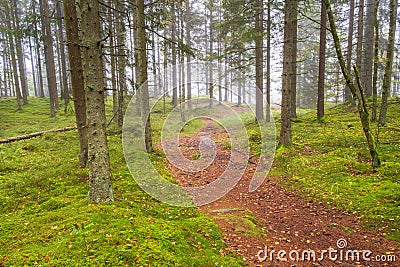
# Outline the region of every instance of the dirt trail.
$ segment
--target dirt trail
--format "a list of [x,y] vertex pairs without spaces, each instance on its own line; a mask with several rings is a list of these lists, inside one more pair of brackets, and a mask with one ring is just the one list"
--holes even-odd
[[[229,249],[243,256],[250,266],[400,266],[400,250],[396,243],[387,240],[378,234],[362,228],[362,224],[358,218],[325,206],[321,203],[305,200],[297,196],[292,192],[280,188],[272,178],[266,179],[260,188],[252,193],[248,192],[249,183],[256,168],[255,164],[250,163],[247,167],[245,174],[236,186],[224,197],[200,208],[215,220],[224,231],[224,239]],[[218,140],[227,140],[227,134],[223,129],[217,128],[211,120],[207,120],[199,135],[192,137],[184,137],[180,139],[182,153],[189,159],[197,159],[200,136],[209,135],[217,143],[217,152],[214,162],[205,170],[195,173],[183,172],[171,165],[167,167],[182,186],[198,186],[207,184],[215,180],[224,170],[229,162],[230,152],[225,143]],[[387,259],[395,254],[397,262],[376,262],[381,254]],[[278,260],[278,250],[283,250],[287,253],[280,255],[288,261]],[[363,261],[363,253],[366,249],[373,252],[364,256],[371,261]],[[356,255],[355,250],[359,251],[360,261],[353,259],[352,254]],[[338,259],[330,261],[328,252],[323,251],[333,250],[331,256]],[[315,251],[316,261],[310,250]],[[291,261],[297,258],[297,251],[299,261]]]

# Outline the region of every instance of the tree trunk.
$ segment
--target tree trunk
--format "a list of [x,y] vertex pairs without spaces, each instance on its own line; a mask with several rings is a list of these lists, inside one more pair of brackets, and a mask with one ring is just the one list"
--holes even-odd
[[387,56],[385,62],[385,69],[382,90],[382,100],[379,119],[379,125],[386,125],[386,116],[388,105],[388,98],[390,95],[392,74],[393,58],[394,54],[395,36],[396,27],[397,5],[398,0],[390,0],[390,21],[388,41],[387,48]]
[[292,50],[291,57],[292,55],[291,64],[292,73],[290,83],[291,81],[291,117],[296,119],[297,115],[297,46],[298,24],[297,13],[298,5],[298,0],[292,0],[291,6],[292,4],[293,6],[293,12],[296,11],[293,15],[294,16],[291,20],[291,25],[292,23],[291,30],[292,31],[290,34]]
[[353,98],[358,100],[357,106],[363,129],[368,145],[370,153],[372,160],[372,164],[374,168],[380,166],[381,162],[377,151],[375,142],[370,126],[370,120],[365,97],[361,83],[358,70],[355,65],[354,68],[356,75],[356,79],[358,84],[359,92],[357,89],[350,75],[349,71],[346,67],[341,48],[339,37],[338,35],[333,13],[329,0],[324,0],[327,9],[328,15],[331,31],[334,41],[336,51],[339,62],[342,72],[347,84],[351,90]]
[[79,46],[79,42],[78,21],[76,7],[74,2],[67,0],[63,0],[64,7],[67,41],[67,45],[71,75],[72,93],[74,101],[74,105],[76,118],[76,122],[78,130],[78,135],[80,147],[79,158],[79,165],[86,168],[88,160],[88,145],[86,121],[86,104],[84,88],[84,82],[83,71],[80,47]]
[[374,46],[374,27],[376,14],[374,14],[375,10],[376,0],[367,0],[366,14],[366,18],[364,32],[364,45],[363,49],[364,55],[363,53],[362,69],[361,73],[362,75],[361,79],[362,81],[366,96],[368,97],[372,95],[372,82],[373,68]]
[[296,105],[292,103],[293,99],[293,81],[296,77],[293,61],[296,57],[296,43],[297,39],[292,36],[295,27],[297,29],[297,11],[298,1],[294,0],[292,1],[285,1],[284,8],[284,19],[285,23],[284,32],[283,70],[282,81],[282,93],[281,116],[281,128],[279,141],[279,145],[287,146],[291,146],[292,142],[292,124],[293,106]]
[[[356,57],[356,66],[359,71],[362,71],[362,67],[363,47],[363,43],[364,23],[364,1],[366,0],[359,0],[358,13],[358,19],[357,34],[357,38]],[[356,84],[357,88],[358,88],[357,82]],[[351,69],[348,70],[351,72]]]
[[117,62],[118,74],[118,113],[117,118],[118,126],[122,127],[123,123],[124,98],[127,89],[126,80],[126,67],[127,65],[125,43],[126,37],[126,33],[124,21],[122,16],[119,16],[116,27],[117,27],[117,34],[118,58]]
[[61,89],[63,93],[64,99],[64,111],[66,112],[70,97],[69,92],[67,76],[66,60],[65,51],[64,39],[63,30],[63,25],[62,18],[63,16],[61,6],[61,2],[58,2],[56,6],[57,23],[58,31],[59,49],[60,53],[61,65],[61,74],[62,74],[60,78],[61,82]]
[[[36,44],[35,49],[36,47],[36,51],[38,71],[37,75],[38,79],[38,93],[40,98],[44,98],[44,87],[43,83],[42,66],[40,48],[40,43],[38,35],[39,30],[38,29],[38,23],[36,19],[35,19],[33,23],[34,23],[34,29],[36,33],[35,32],[34,39]],[[36,12],[36,4],[35,6],[36,1],[33,1],[33,11]]]
[[[187,88],[186,86],[187,91],[188,109],[192,111],[192,104],[191,102],[192,96],[191,73],[192,75],[191,64],[191,57],[192,57],[190,53],[187,53],[186,57],[187,65]],[[186,45],[191,48],[191,33],[190,29],[191,25],[190,23],[191,11],[190,2],[189,0],[185,0],[186,8],[185,18],[186,30]]]
[[33,52],[33,46],[31,41],[31,37],[28,37],[29,43],[30,61],[31,61],[32,77],[33,81],[34,91],[36,97],[40,95],[39,94],[37,87],[36,81],[35,66],[35,58]]
[[138,83],[140,86],[140,98],[142,119],[142,123],[145,130],[145,144],[147,152],[152,153],[152,137],[150,121],[150,114],[149,99],[148,84],[147,61],[146,46],[147,40],[146,36],[145,25],[144,0],[137,0],[136,5],[137,12],[136,13],[136,19],[138,39],[138,44],[137,48],[138,54],[137,63],[139,70]]
[[264,111],[263,102],[263,4],[262,0],[256,0],[256,4],[255,27],[256,34],[255,47],[255,61],[256,67],[255,65],[256,77],[256,116],[257,120],[261,122],[264,118],[263,109]]
[[268,0],[267,7],[267,27],[266,31],[267,43],[267,49],[266,54],[267,52],[266,69],[266,118],[266,122],[270,122],[271,120],[271,105],[270,101],[271,85],[271,55],[270,51],[271,49],[271,0]]
[[[9,48],[10,52],[12,68],[13,75],[17,101],[17,110],[21,110],[21,101],[20,101],[22,98],[19,80],[18,73],[17,62],[15,52],[14,38],[10,30],[7,32],[8,38]],[[13,28],[11,24],[11,15],[9,3],[10,2],[6,1],[4,3],[6,11],[6,20],[5,18],[7,28],[11,30]]]
[[99,13],[99,2],[96,0],[80,0],[80,28],[81,26],[80,38],[82,63],[85,86],[87,128],[88,150],[89,182],[89,199],[91,202],[98,203],[113,201],[113,194],[111,178],[110,163],[106,132],[106,119],[105,115],[103,69],[101,27]]
[[[373,100],[372,107],[371,121],[375,123],[377,116],[377,97],[378,99],[377,92],[378,71],[379,63],[379,41],[380,37],[379,32],[379,24],[378,19],[376,14],[375,18],[374,27],[375,31],[374,56],[373,74],[372,95]],[[378,12],[379,3],[380,1],[378,0],[375,6],[375,14],[379,13]]]
[[15,31],[15,37],[16,51],[18,63],[19,73],[20,82],[22,94],[23,104],[26,105],[28,104],[28,93],[29,93],[26,75],[26,69],[24,57],[24,52],[22,46],[22,33],[20,29],[19,22],[19,15],[18,8],[16,0],[13,0],[13,10],[12,14],[13,18],[13,22]]
[[[353,46],[354,25],[355,1],[356,0],[350,0],[350,6],[349,23],[349,27],[347,47],[347,54],[346,58],[347,66],[346,64],[347,69],[351,69],[352,62]],[[347,102],[353,101],[351,94],[351,92],[348,86],[346,86],[344,92],[344,101]]]
[[58,99],[57,90],[56,74],[55,69],[54,55],[52,34],[49,19],[49,15],[48,0],[39,0],[40,5],[42,24],[43,39],[44,45],[44,52],[46,68],[48,87],[50,99],[50,109],[51,117],[55,117],[55,110],[59,108],[57,108]]
[[177,89],[178,91],[177,85],[178,87],[177,80],[177,68],[176,64],[177,64],[176,43],[176,20],[175,9],[176,8],[172,7],[171,12],[172,19],[171,24],[171,36],[172,42],[171,47],[172,67],[172,87],[173,85],[172,92],[172,105],[177,108],[178,102],[178,94]]
[[319,66],[318,85],[317,118],[319,121],[323,119],[324,115],[325,90],[325,65],[326,57],[325,53],[326,47],[326,34],[327,18],[326,7],[323,1],[321,1],[321,20],[320,35],[319,58]]

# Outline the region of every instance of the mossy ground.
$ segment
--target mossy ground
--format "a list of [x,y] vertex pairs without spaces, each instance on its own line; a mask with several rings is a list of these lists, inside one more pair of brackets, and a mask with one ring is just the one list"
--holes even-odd
[[[109,135],[109,143],[115,199],[113,203],[98,205],[88,203],[87,198],[88,183],[88,171],[77,167],[78,140],[76,131],[69,132],[46,134],[40,137],[13,143],[0,145],[0,260],[3,266],[126,266],[241,266],[243,261],[240,257],[227,252],[220,253],[226,248],[222,240],[219,229],[213,221],[194,208],[182,208],[172,207],[156,201],[150,197],[138,187],[128,171],[123,155],[120,134]],[[75,119],[72,113],[64,115],[60,111],[56,118],[49,118],[48,101],[40,99],[30,99],[30,104],[21,111],[14,111],[15,100],[7,99],[0,99],[0,116],[2,132],[1,138],[38,131],[73,125]],[[156,154],[157,165],[163,170],[164,159]],[[111,126],[111,133],[115,126]]]
[[274,163],[269,176],[278,177],[282,186],[288,189],[297,191],[302,196],[324,202],[328,206],[332,205],[361,217],[366,226],[371,227],[391,239],[400,241],[400,121],[400,99],[391,99],[388,111],[388,121],[385,127],[377,127],[377,123],[372,123],[373,132],[378,144],[378,149],[382,162],[382,166],[374,171],[371,165],[370,157],[365,138],[356,108],[349,105],[339,105],[327,110],[323,123],[316,121],[316,111],[305,114],[296,119],[293,125],[293,141],[294,145],[292,149],[281,148],[277,151]]
[[[0,261],[5,266],[43,265],[48,266],[119,266],[124,265],[147,266],[239,266],[243,264],[242,259],[224,251],[225,247],[218,228],[212,220],[195,209],[170,207],[154,200],[142,191],[133,180],[126,166],[121,147],[121,136],[116,126],[111,123],[109,141],[115,202],[101,205],[94,205],[87,202],[87,187],[88,170],[77,168],[78,141],[76,131],[48,134],[28,140],[0,145]],[[383,162],[381,169],[373,170],[369,161],[369,155],[357,112],[352,106],[342,105],[327,110],[323,123],[316,121],[314,112],[300,115],[293,125],[293,149],[283,148],[277,151],[270,177],[281,181],[281,186],[295,191],[307,198],[311,198],[361,216],[367,225],[395,240],[400,241],[400,187],[399,183],[400,157],[400,99],[390,99],[387,126],[379,128],[372,124],[379,143],[379,152]],[[56,118],[49,118],[48,99],[32,99],[22,111],[15,111],[15,99],[0,99],[0,138],[73,125],[75,120],[71,110],[66,114],[58,113]],[[156,151],[152,158],[163,175],[171,176],[165,168],[166,162],[161,151]],[[152,121],[155,135],[159,134],[164,116],[159,108]],[[193,135],[202,125],[201,121],[196,120],[184,128],[184,134]],[[249,116],[247,126],[250,138],[257,140],[258,130]],[[258,141],[251,144],[252,150],[256,151]],[[108,118],[112,117],[108,103]]]

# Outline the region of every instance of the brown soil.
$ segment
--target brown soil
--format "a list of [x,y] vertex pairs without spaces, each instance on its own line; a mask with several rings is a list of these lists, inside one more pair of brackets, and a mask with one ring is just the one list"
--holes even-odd
[[[371,230],[364,229],[361,221],[356,217],[326,206],[322,203],[303,199],[293,192],[285,190],[278,185],[276,178],[270,177],[254,192],[248,193],[248,186],[256,167],[256,164],[249,163],[244,175],[237,185],[224,197],[210,204],[201,207],[202,211],[214,218],[216,222],[223,230],[224,239],[228,247],[226,251],[221,251],[223,254],[232,251],[242,256],[250,266],[400,266],[400,250],[396,243],[386,239],[381,235]],[[168,167],[175,178],[182,186],[196,186],[208,184],[216,179],[224,170],[229,162],[230,152],[225,143],[218,140],[227,140],[227,134],[210,120],[206,120],[206,124],[198,135],[193,137],[184,137],[180,139],[180,147],[184,156],[193,160],[198,151],[198,146],[201,135],[208,135],[217,143],[217,153],[214,161],[208,168],[200,172],[193,173],[182,171],[171,165]],[[378,255],[395,255],[397,262],[377,262],[374,257]],[[303,250],[315,250],[317,260],[301,260]],[[360,261],[353,260],[351,256],[346,262],[346,254],[348,250],[360,250]],[[327,253],[323,254],[323,260],[318,260],[323,250],[335,249],[339,251],[332,256],[337,256],[337,260],[330,260]],[[298,251],[300,261],[290,261],[288,253],[292,250]],[[371,261],[362,261],[362,253],[366,250],[372,250]],[[261,262],[257,256],[258,253],[268,247],[268,257]],[[338,250],[337,242],[340,238],[347,240],[347,247]],[[287,254],[282,256],[289,261],[277,260],[277,254],[279,250],[285,250]],[[272,255],[270,260],[271,250],[276,250]],[[343,252],[342,260],[339,252]],[[258,254],[263,257],[265,253]],[[297,255],[291,254],[292,258]]]

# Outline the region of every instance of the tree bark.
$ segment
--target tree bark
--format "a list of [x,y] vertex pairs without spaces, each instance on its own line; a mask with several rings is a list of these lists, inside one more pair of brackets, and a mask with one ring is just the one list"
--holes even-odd
[[[377,116],[377,101],[378,95],[377,97],[378,92],[377,85],[378,78],[379,56],[379,41],[380,37],[379,32],[379,24],[378,19],[376,14],[375,18],[374,27],[375,31],[374,56],[373,74],[372,93],[372,97],[373,101],[372,104],[372,108],[371,121],[375,123]],[[375,14],[379,13],[378,12],[379,3],[380,1],[378,0],[375,6]]]
[[61,2],[58,2],[56,6],[57,25],[58,29],[58,34],[59,46],[61,65],[61,89],[63,93],[62,93],[64,97],[64,109],[65,113],[70,99],[67,76],[66,60],[65,51],[64,39],[63,28],[63,23],[62,18],[63,16],[61,6]]
[[255,65],[256,77],[256,116],[257,120],[261,122],[265,118],[263,113],[264,109],[263,104],[263,12],[264,12],[263,8],[263,4],[262,0],[256,0],[255,13],[256,11],[255,20],[255,29],[256,33],[255,48],[255,61],[256,67]]
[[[190,53],[187,53],[186,57],[187,65],[187,88],[186,86],[187,91],[188,109],[192,111],[192,104],[191,102],[192,96],[191,73],[192,75],[191,65],[191,61],[192,57]],[[185,0],[186,8],[185,18],[186,30],[186,45],[191,48],[191,29],[190,31],[191,23],[190,24],[191,13],[190,0]]]
[[294,0],[292,1],[285,1],[284,8],[284,40],[283,63],[282,86],[281,122],[281,127],[279,141],[279,145],[287,146],[291,146],[292,142],[292,126],[293,104],[295,107],[295,103],[292,103],[293,99],[293,82],[296,78],[295,65],[293,61],[296,57],[295,55],[297,47],[296,43],[297,39],[293,37],[294,27],[297,32],[297,11],[298,1]]
[[74,101],[74,105],[76,118],[76,122],[78,130],[78,135],[80,147],[79,158],[79,165],[86,168],[88,160],[88,146],[86,120],[86,104],[84,88],[84,81],[82,65],[81,53],[79,45],[79,40],[78,21],[76,7],[74,2],[67,0],[63,0],[65,16],[65,20],[67,40],[67,45],[71,75],[72,93]]
[[126,67],[127,65],[125,43],[126,37],[126,33],[124,21],[122,16],[120,15],[117,21],[117,26],[116,24],[117,32],[117,37],[118,55],[117,59],[118,79],[118,111],[117,120],[118,126],[122,127],[123,123],[124,98],[127,89],[126,80]]
[[[346,64],[347,69],[351,69],[352,62],[353,46],[354,25],[355,1],[356,0],[350,0],[350,6],[349,23],[349,27],[347,47],[347,54],[346,58],[347,66]],[[353,101],[351,94],[351,92],[348,86],[346,86],[344,92],[344,101],[347,102]]]
[[145,144],[147,152],[150,153],[152,152],[152,137],[150,121],[149,93],[148,88],[147,58],[146,49],[146,45],[147,41],[145,27],[145,17],[144,8],[145,10],[144,0],[136,0],[136,13],[137,17],[136,17],[138,40],[138,47],[137,45],[138,55],[137,62],[139,70],[138,83],[140,87],[140,101],[141,105],[142,123],[145,131]]
[[267,49],[266,54],[267,52],[266,58],[267,56],[266,63],[266,113],[266,122],[270,122],[271,120],[271,105],[270,101],[271,85],[271,52],[270,54],[271,46],[271,1],[273,0],[268,0],[267,7],[267,26],[266,30],[267,44]]
[[388,106],[388,97],[390,96],[392,72],[393,60],[394,53],[395,37],[396,26],[397,6],[397,0],[390,0],[390,21],[388,41],[387,48],[387,56],[385,62],[385,69],[382,90],[382,100],[379,118],[379,125],[386,125],[386,117]]
[[26,74],[26,69],[24,57],[24,52],[22,46],[22,33],[20,29],[19,21],[18,6],[16,0],[13,0],[13,21],[15,32],[16,32],[15,37],[16,51],[18,63],[19,73],[20,82],[23,102],[24,106],[28,104],[28,97],[29,93]]
[[48,0],[39,0],[40,5],[42,24],[43,39],[44,45],[44,52],[46,68],[48,87],[50,99],[50,111],[51,117],[55,117],[56,113],[55,110],[59,109],[58,102],[57,87],[55,67],[54,56],[53,43],[52,34],[50,26],[49,15]]
[[318,84],[317,117],[319,121],[323,119],[324,115],[325,93],[325,68],[326,54],[325,56],[326,48],[326,36],[327,16],[326,7],[323,1],[321,1],[321,18],[320,35],[319,58],[319,67]]
[[361,78],[365,92],[366,96],[368,97],[372,95],[372,82],[373,68],[374,46],[374,28],[376,13],[375,15],[375,10],[376,0],[367,0],[366,14],[366,18],[364,32],[364,42],[362,63],[362,67],[361,72],[362,76]]
[[82,63],[85,86],[86,108],[87,128],[88,150],[89,184],[89,201],[96,203],[100,203],[114,200],[112,187],[109,154],[106,133],[106,119],[105,115],[103,69],[101,27],[99,13],[99,2],[96,0],[81,0],[80,3],[80,29],[80,40]]
[[[20,84],[18,74],[17,62],[15,52],[14,38],[11,32],[12,31],[8,31],[7,36],[8,36],[8,40],[11,59],[12,69],[16,94],[17,104],[17,110],[21,110],[22,109],[21,104],[22,95],[21,94]],[[11,13],[9,3],[10,2],[6,1],[4,3],[6,11],[6,20],[5,18],[7,28],[9,29],[13,29],[12,25],[11,24]]]
[[291,71],[292,73],[290,82],[291,82],[291,117],[296,119],[297,115],[297,48],[298,26],[298,17],[297,19],[298,13],[297,11],[298,7],[298,0],[291,0],[291,5],[293,5],[293,18],[291,18],[291,25],[292,23],[290,37],[292,39],[290,42],[292,47],[292,51],[291,56],[292,56],[291,63]]

